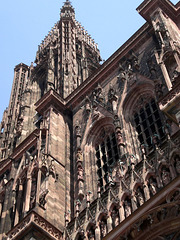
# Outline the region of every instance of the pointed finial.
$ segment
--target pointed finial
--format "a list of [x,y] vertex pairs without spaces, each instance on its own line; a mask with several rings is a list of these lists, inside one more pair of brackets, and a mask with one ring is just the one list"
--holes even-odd
[[71,4],[71,1],[70,0],[66,0],[64,3],[64,4],[61,9],[61,17],[75,17],[75,11]]
[[72,3],[68,0],[67,0],[63,3],[66,4],[70,4]]

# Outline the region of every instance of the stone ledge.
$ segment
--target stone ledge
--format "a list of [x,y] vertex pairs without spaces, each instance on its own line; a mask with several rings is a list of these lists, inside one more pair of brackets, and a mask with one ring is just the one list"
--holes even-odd
[[7,240],[12,240],[19,239],[19,237],[28,232],[28,229],[35,228],[39,229],[45,235],[50,239],[55,240],[61,240],[62,238],[62,232],[61,232],[51,224],[42,217],[33,211],[32,211],[19,223],[10,231],[6,234],[7,238]]

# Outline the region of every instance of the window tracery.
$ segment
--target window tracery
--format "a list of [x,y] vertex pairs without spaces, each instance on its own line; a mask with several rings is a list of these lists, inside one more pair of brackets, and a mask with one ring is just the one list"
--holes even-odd
[[136,111],[134,114],[134,119],[136,130],[137,131],[139,140],[141,144],[144,144],[147,145],[150,149],[153,145],[153,139],[152,141],[153,136],[156,136],[158,140],[163,140],[165,136],[164,134],[162,121],[161,118],[158,108],[158,107],[154,99],[144,101],[144,99],[141,99],[141,104],[139,104],[139,110],[138,107]]
[[115,133],[113,131],[107,132],[103,128],[103,132],[100,133],[101,138],[97,139],[95,148],[96,162],[98,168],[97,172],[98,178],[101,188],[107,184],[109,183],[111,177],[112,171],[111,169],[116,162],[117,162],[119,158],[118,149]]

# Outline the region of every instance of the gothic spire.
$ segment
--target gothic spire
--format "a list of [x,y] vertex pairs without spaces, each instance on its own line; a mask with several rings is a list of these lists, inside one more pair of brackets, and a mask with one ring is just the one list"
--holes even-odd
[[68,5],[72,6],[71,3],[71,1],[67,0],[64,2],[64,5]]
[[72,5],[71,4],[70,0],[66,0],[64,3],[63,7],[61,9],[61,15],[60,13],[61,17],[75,17],[75,11]]

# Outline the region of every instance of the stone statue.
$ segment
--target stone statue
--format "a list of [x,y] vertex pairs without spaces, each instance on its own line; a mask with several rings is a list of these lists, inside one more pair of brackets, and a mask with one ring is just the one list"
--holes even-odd
[[179,190],[175,191],[175,192],[171,198],[171,202],[180,200],[180,191]]
[[123,81],[127,80],[126,79],[126,72],[121,63],[119,63],[119,74],[118,78]]
[[109,184],[111,185],[115,185],[114,184],[112,177],[112,174],[110,173],[108,173],[107,179]]
[[112,217],[112,222],[113,220],[112,226],[113,228],[119,225],[120,221],[118,211],[115,209],[113,209],[111,217]]
[[124,203],[124,207],[125,217],[126,218],[131,215],[131,208],[130,203],[128,203],[127,199]]
[[83,169],[81,165],[79,165],[77,170],[78,176],[78,180],[83,180]]
[[21,134],[23,127],[23,118],[19,118],[17,122],[16,129],[15,127],[14,132],[16,135],[17,136],[19,137]]
[[95,240],[95,235],[93,229],[91,229],[89,230],[88,239],[91,240]]
[[144,198],[142,193],[140,189],[141,188],[137,188],[137,190],[136,194],[138,202],[140,206],[144,204]]
[[174,160],[175,160],[175,167],[178,174],[180,174],[180,157],[178,156],[176,156]]
[[97,101],[102,102],[103,102],[104,97],[102,91],[102,87],[98,84],[97,88],[96,89],[96,97]]
[[123,137],[121,131],[119,130],[120,131],[116,131],[117,140],[118,146],[122,144],[123,146],[124,144]]
[[39,201],[40,206],[44,207],[47,201],[46,202],[46,197],[48,193],[48,190],[47,189],[45,190],[40,194]]
[[154,195],[155,195],[157,191],[157,185],[155,181],[154,182],[152,178],[150,178],[149,181],[149,189],[153,196]]
[[75,128],[76,136],[81,136],[81,130],[79,126],[77,125]]
[[80,150],[78,150],[76,156],[76,160],[82,162],[83,160],[82,151]]
[[100,224],[101,236],[104,237],[106,236],[107,232],[107,227],[105,221],[101,221]]
[[171,179],[170,178],[170,173],[165,169],[163,169],[162,172],[162,181],[165,187],[168,183],[169,183]]
[[94,107],[93,109],[92,120],[94,121],[98,119],[100,115],[100,112],[99,112],[97,107]]
[[34,176],[32,179],[31,195],[30,207],[33,208],[35,203],[36,196],[36,192],[37,184],[36,179]]

